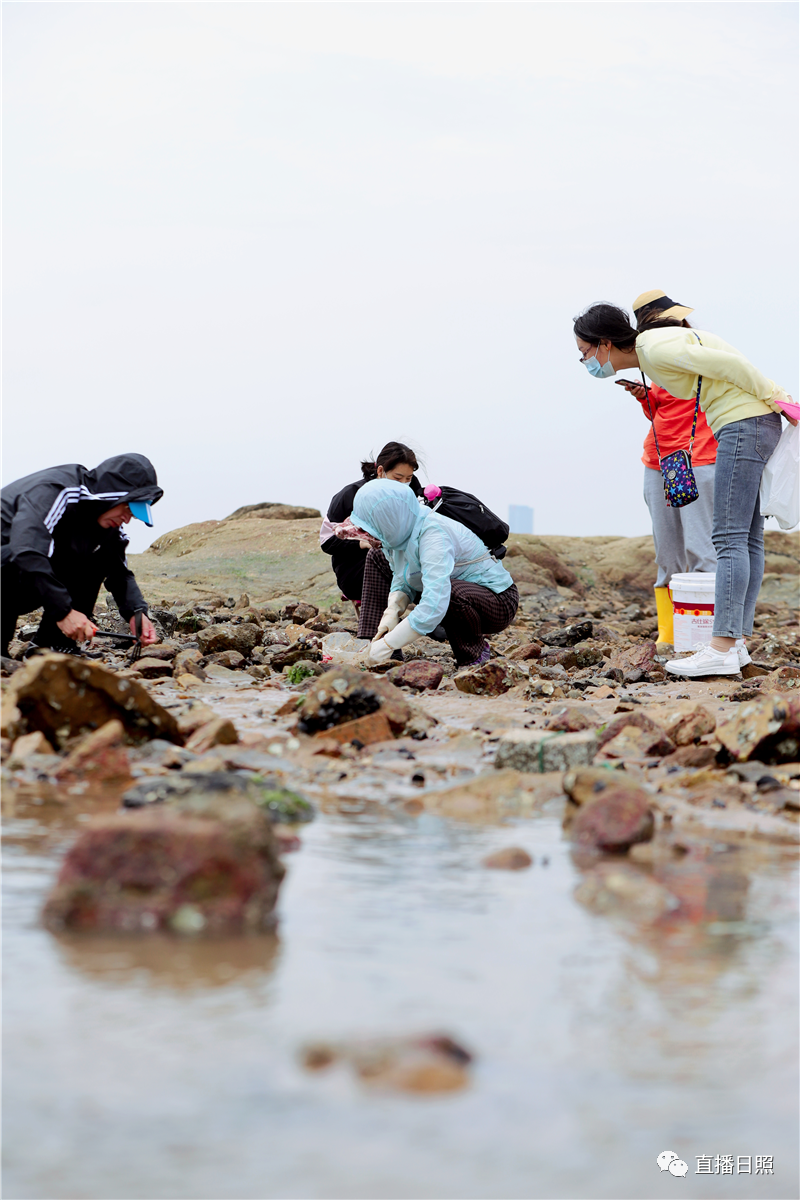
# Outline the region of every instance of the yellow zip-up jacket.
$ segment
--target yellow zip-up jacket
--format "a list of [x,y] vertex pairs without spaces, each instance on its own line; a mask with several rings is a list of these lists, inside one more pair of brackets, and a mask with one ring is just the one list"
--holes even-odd
[[698,375],[702,376],[700,405],[714,434],[726,425],[744,419],[780,411],[774,401],[787,399],[785,392],[759,371],[739,352],[712,333],[680,327],[665,327],[639,333],[636,342],[636,351],[642,371],[675,397],[688,400],[695,399]]

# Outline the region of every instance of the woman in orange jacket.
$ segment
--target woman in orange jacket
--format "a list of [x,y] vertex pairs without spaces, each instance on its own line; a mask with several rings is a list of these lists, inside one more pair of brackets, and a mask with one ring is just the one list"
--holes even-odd
[[[696,501],[679,509],[666,505],[656,440],[662,457],[689,447],[695,408],[695,402],[676,398],[663,388],[650,382],[647,395],[641,382],[621,381],[641,405],[645,417],[653,422],[644,443],[644,497],[651,515],[656,561],[658,569],[655,590],[658,619],[658,643],[673,644],[673,611],[668,589],[672,575],[689,572],[716,572],[716,554],[712,541],[715,466],[718,444],[701,410],[698,414],[692,457],[692,464],[699,494]],[[639,295],[632,305],[639,330],[646,328],[648,321],[668,317],[679,320],[683,326],[690,327],[686,317],[694,310],[673,302],[659,289]]]

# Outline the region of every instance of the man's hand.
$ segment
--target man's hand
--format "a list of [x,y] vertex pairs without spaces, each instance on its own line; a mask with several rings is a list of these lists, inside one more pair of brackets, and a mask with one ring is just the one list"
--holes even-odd
[[[142,617],[142,626],[141,645],[148,645],[158,643],[158,636],[152,624],[147,616],[143,612]],[[135,617],[131,617],[129,622],[131,633],[135,635]]]
[[76,610],[71,610],[63,619],[57,622],[57,626],[66,637],[79,643],[90,640],[96,632],[96,627],[86,615]]

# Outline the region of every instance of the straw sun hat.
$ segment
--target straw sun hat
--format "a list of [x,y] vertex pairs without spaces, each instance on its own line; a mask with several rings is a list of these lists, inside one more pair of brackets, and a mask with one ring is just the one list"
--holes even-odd
[[684,320],[694,309],[681,305],[670,298],[660,289],[654,289],[643,293],[634,300],[632,307],[638,324],[649,319],[665,317]]

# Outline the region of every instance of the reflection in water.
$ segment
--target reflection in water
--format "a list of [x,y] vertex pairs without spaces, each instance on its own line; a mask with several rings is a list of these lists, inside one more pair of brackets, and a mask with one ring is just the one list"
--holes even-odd
[[275,934],[267,934],[216,939],[208,938],[181,938],[158,934],[150,936],[111,937],[95,935],[58,934],[53,939],[64,964],[89,979],[125,986],[133,982],[139,985],[170,989],[179,992],[203,988],[216,988],[236,984],[251,987],[262,984],[274,971],[280,960],[280,940]]
[[[589,1199],[674,1195],[675,1179],[658,1173],[655,1157],[668,1146],[693,1168],[695,1153],[775,1154],[776,1176],[748,1180],[748,1198],[796,1194],[796,1016],[795,865],[776,851],[711,852],[635,870],[674,889],[680,906],[650,927],[590,911],[573,898],[581,878],[556,817],[545,812],[484,825],[395,807],[348,816],[324,813],[303,831],[303,849],[291,857],[279,902],[280,937],[209,939],[50,936],[37,918],[59,855],[19,825],[6,870],[6,1096],[7,1194],[20,1198],[84,1196],[95,1200],[304,1197],[504,1197]],[[400,1036],[443,1029],[475,1051],[470,1087],[430,1099],[369,1092],[346,1072],[304,1072],[297,1053],[307,1044]],[[489,871],[480,866],[487,853],[511,844],[523,846],[535,861],[526,872]],[[729,1196],[708,1179],[702,1197]]]

